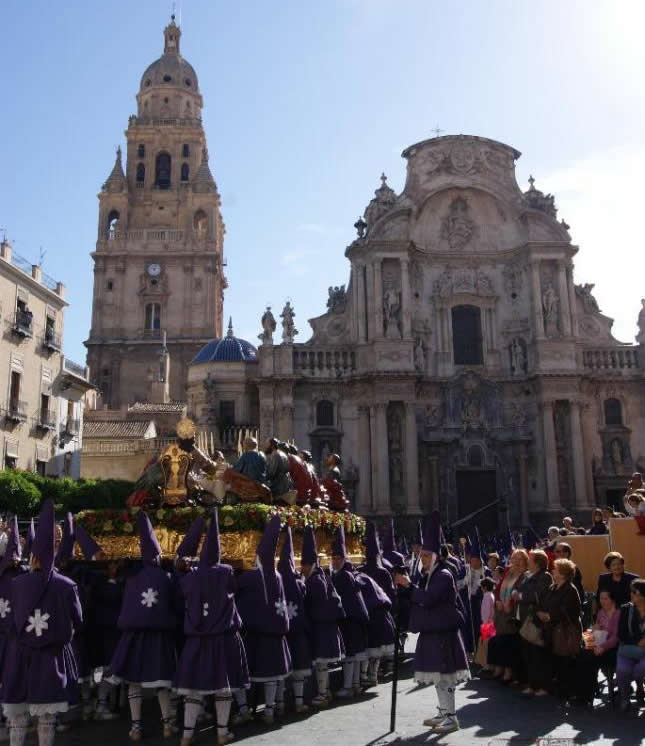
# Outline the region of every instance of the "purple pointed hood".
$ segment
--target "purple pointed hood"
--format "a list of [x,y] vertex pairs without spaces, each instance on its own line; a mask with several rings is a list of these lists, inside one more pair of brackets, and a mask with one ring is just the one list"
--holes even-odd
[[139,536],[141,555],[144,565],[157,565],[158,561],[158,557],[162,554],[161,548],[149,518],[146,512],[142,510],[137,513],[137,524]]
[[55,559],[55,564],[57,568],[70,561],[73,557],[76,538],[74,520],[71,512],[67,512],[63,524],[62,537]]
[[396,550],[396,543],[393,518],[389,520],[383,539],[382,546],[382,557],[394,566],[404,564],[404,558],[402,554]]
[[378,533],[375,524],[371,521],[366,521],[366,532],[364,540],[365,550],[366,564],[376,566],[380,566],[381,562],[381,550]]
[[35,524],[32,516],[25,540],[23,551],[23,556],[28,560],[31,553],[31,549],[35,536]]
[[345,558],[347,557],[347,553],[345,535],[344,528],[342,524],[340,524],[334,537],[334,539],[331,552],[332,556],[339,556]]
[[209,568],[220,563],[220,559],[221,553],[218,514],[217,508],[214,508],[211,515],[211,520],[202,548],[200,558],[199,566]]
[[303,538],[303,542],[301,558],[301,564],[314,565],[318,565],[318,554],[316,541],[314,531],[312,526],[308,525],[305,529]]
[[82,525],[78,524],[75,527],[76,539],[80,546],[86,560],[92,560],[96,554],[102,551],[101,546],[96,542],[94,538],[89,535]]
[[31,554],[40,562],[40,569],[26,575],[21,582],[21,593],[14,598],[14,617],[17,630],[22,630],[42,597],[45,591],[54,570],[55,537],[55,524],[54,505],[52,500],[47,500],[43,505],[31,549]]
[[272,607],[279,598],[279,588],[275,571],[275,556],[280,530],[280,517],[276,513],[266,525],[265,530],[256,550],[256,563],[263,579],[265,598],[266,603]]
[[10,523],[10,530],[6,547],[5,553],[0,562],[0,575],[2,575],[10,566],[14,561],[22,559],[21,558],[20,536],[19,532],[17,516],[14,515]]
[[472,539],[472,543],[471,556],[479,557],[483,564],[486,557],[482,551],[478,527],[475,527],[474,535]]
[[196,557],[200,542],[206,526],[205,521],[203,516],[198,516],[192,523],[183,539],[177,548],[176,555],[178,558],[187,557]]
[[424,528],[423,536],[424,540],[423,545],[423,551],[432,552],[439,556],[441,531],[440,516],[439,511],[434,510],[426,520],[426,524]]

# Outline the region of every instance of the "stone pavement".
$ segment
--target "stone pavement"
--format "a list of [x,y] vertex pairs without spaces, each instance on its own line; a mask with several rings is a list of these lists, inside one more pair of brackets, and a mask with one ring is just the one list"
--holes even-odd
[[[248,746],[377,746],[429,744],[452,746],[507,746],[530,746],[566,746],[582,744],[629,746],[645,745],[645,715],[624,715],[597,700],[594,712],[575,709],[564,713],[553,698],[528,701],[518,692],[494,682],[476,679],[458,688],[458,713],[462,728],[459,732],[442,737],[433,736],[421,721],[435,712],[436,696],[433,688],[417,688],[412,680],[411,660],[404,664],[398,690],[397,729],[394,734],[389,733],[391,685],[388,681],[350,704],[342,703],[304,717],[286,717],[281,724],[270,729],[253,723],[236,729],[236,742]],[[128,746],[127,722],[120,720],[115,722],[81,724],[72,732],[57,737],[56,746]],[[147,746],[178,746],[179,737],[165,741],[161,736],[156,704],[151,701],[144,718],[148,737],[141,743]],[[215,743],[214,729],[204,728],[195,740],[195,746],[205,746]]]

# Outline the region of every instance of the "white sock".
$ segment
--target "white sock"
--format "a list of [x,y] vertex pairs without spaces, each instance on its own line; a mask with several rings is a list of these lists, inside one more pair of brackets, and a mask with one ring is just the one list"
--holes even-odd
[[234,693],[235,700],[238,706],[240,713],[244,713],[248,712],[247,697],[246,689],[236,689]]
[[360,686],[361,667],[362,663],[361,661],[355,661],[353,671],[353,685],[355,688]]
[[276,695],[277,687],[277,681],[264,682],[265,708],[268,709],[273,710],[275,706]]
[[369,659],[360,662],[360,668],[361,676],[363,677],[367,677],[368,673]]
[[193,739],[195,728],[198,716],[202,707],[202,699],[186,697],[184,705],[184,726],[183,739]]
[[454,717],[455,713],[455,688],[441,681],[437,683],[436,688],[439,706],[439,710],[445,714]]
[[231,697],[223,695],[222,696],[216,695],[215,700],[217,731],[218,736],[225,736],[228,732],[228,724],[232,701]]
[[56,723],[56,714],[45,714],[38,717],[38,738],[39,746],[54,746],[55,731]]
[[319,696],[327,696],[328,692],[329,676],[329,672],[327,667],[325,663],[324,667],[316,665],[316,677],[318,688],[318,692]]
[[275,699],[277,705],[283,705],[284,703],[285,683],[285,679],[282,679],[277,682],[276,698]]
[[348,690],[351,690],[353,685],[354,661],[343,661],[343,687]]
[[23,714],[16,715],[9,719],[10,741],[10,746],[24,746],[24,744],[26,739],[29,717],[27,713],[21,713]]
[[160,707],[163,722],[169,724],[172,719],[172,713],[170,695],[169,689],[163,689],[157,690],[157,695]]
[[128,689],[128,699],[133,727],[135,725],[140,727],[141,723],[142,697],[143,697],[141,684],[130,683]]
[[304,687],[304,678],[298,677],[297,679],[294,675],[293,682],[293,686],[295,701],[296,705],[303,705]]
[[380,658],[373,658],[369,660],[369,677],[374,680],[377,680],[378,676],[378,671],[380,663]]

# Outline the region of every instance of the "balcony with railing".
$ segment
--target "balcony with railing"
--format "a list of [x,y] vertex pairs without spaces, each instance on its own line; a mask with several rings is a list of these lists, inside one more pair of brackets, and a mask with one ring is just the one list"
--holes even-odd
[[62,429],[63,434],[68,437],[74,437],[78,435],[80,431],[80,420],[68,417],[63,426]]
[[53,329],[46,328],[45,332],[43,336],[42,343],[43,347],[47,349],[54,352],[60,352],[62,348],[62,340],[61,335],[56,333]]
[[184,127],[189,127],[200,128],[202,123],[200,118],[164,118],[142,117],[132,115],[129,121],[131,125],[143,126],[166,127],[175,127],[179,126]]
[[30,311],[26,311],[18,309],[15,313],[13,326],[12,327],[12,331],[16,334],[23,337],[33,337],[33,315]]
[[42,268],[40,264],[34,264],[19,254],[14,251],[10,242],[4,240],[0,242],[0,258],[37,282],[48,290],[63,298],[64,296],[64,285],[48,275],[42,272]]
[[308,345],[294,345],[293,354],[293,368],[295,374],[318,378],[337,378],[353,374],[356,369],[356,355],[353,349],[346,347],[312,347]]
[[6,412],[6,417],[9,421],[18,423],[27,421],[27,402],[16,400],[10,400]]
[[61,371],[60,386],[61,394],[69,400],[76,401],[80,400],[85,393],[94,388],[94,386],[89,379],[89,367],[78,364],[66,357],[63,357]]
[[38,429],[45,431],[54,430],[56,426],[56,412],[52,410],[41,410],[38,417],[36,425]]
[[639,368],[638,348],[633,346],[628,347],[617,347],[597,348],[587,349],[583,350],[583,366],[587,369],[599,371],[622,371],[626,372],[635,371]]

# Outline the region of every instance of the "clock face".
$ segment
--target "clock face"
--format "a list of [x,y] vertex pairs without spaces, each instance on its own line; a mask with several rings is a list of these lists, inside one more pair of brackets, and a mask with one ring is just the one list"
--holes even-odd
[[147,268],[147,273],[152,277],[158,277],[161,273],[161,265],[158,263],[150,263]]

